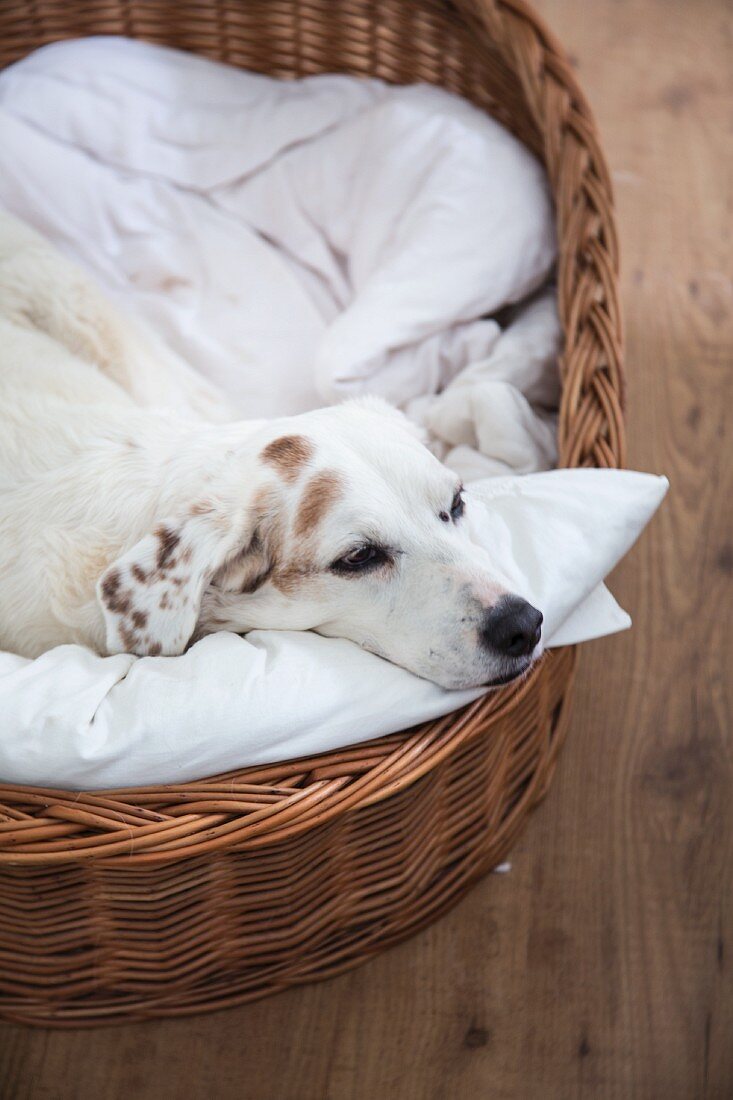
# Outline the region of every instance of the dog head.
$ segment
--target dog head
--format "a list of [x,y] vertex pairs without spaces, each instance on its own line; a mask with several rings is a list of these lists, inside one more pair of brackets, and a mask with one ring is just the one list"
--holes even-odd
[[423,446],[406,417],[379,402],[361,400],[271,424],[259,440],[254,463],[251,442],[204,462],[207,484],[199,477],[181,514],[161,523],[107,570],[98,583],[110,652],[180,654],[191,640],[218,630],[311,629],[328,636],[343,637],[447,688],[502,683],[524,673],[539,650],[542,615],[505,585],[486,551],[471,542],[463,517],[469,503],[456,477]]

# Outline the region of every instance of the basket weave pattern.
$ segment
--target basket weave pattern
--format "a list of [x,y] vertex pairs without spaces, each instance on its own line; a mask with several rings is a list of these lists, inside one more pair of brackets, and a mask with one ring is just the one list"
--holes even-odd
[[[502,859],[549,783],[566,723],[575,652],[563,649],[547,654],[528,677],[440,720],[354,748],[175,786],[87,793],[0,786],[0,1015],[32,1024],[75,1026],[218,1008],[342,971],[413,932],[451,905],[475,879]],[[560,247],[558,293],[565,340],[559,434],[562,465],[616,466],[623,463],[621,328],[617,297],[617,247],[609,178],[594,123],[563,51],[523,0],[34,0],[0,5],[0,65],[6,65],[49,41],[92,34],[122,34],[164,44],[284,78],[338,70],[403,83],[426,81],[459,93],[504,122],[544,161],[553,191]]]

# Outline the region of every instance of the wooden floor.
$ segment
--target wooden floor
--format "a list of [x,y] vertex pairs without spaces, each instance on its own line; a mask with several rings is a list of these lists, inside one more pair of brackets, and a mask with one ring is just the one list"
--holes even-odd
[[633,632],[584,647],[571,732],[550,794],[513,854],[510,874],[492,875],[435,927],[346,977],[218,1015],[86,1033],[0,1029],[0,1095],[5,1100],[457,1100],[461,1098],[727,1100],[733,1097],[733,644],[733,240],[733,18],[725,0],[538,0],[538,6],[571,52],[600,124],[615,180],[622,238],[628,352],[630,460],[634,467],[668,474],[673,488],[660,516],[613,578],[613,590],[636,619]]

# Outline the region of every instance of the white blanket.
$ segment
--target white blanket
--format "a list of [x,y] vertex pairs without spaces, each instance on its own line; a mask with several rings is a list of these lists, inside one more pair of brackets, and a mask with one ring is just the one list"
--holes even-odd
[[[552,292],[541,291],[555,260],[552,215],[544,178],[536,162],[499,126],[460,100],[432,88],[391,89],[378,82],[330,76],[285,84],[139,43],[101,39],[50,46],[0,75],[0,201],[86,266],[119,301],[142,316],[180,359],[182,387],[195,377],[186,362],[224,391],[236,414],[253,417],[296,412],[361,392],[379,393],[403,407],[431,431],[431,446],[468,481],[495,473],[545,471],[553,465],[559,329]],[[447,712],[481,693],[445,691],[345,642],[304,633],[257,632],[241,638],[225,633],[204,639],[179,658],[98,657],[78,646],[61,647],[34,661],[0,654],[0,777],[15,782],[94,787],[184,780],[243,765],[311,753],[376,736]],[[664,479],[611,471],[558,471],[524,478],[498,478],[472,484],[471,522],[519,591],[544,610],[547,644],[566,644],[625,627],[630,622],[599,582],[637,537],[666,490]],[[506,329],[488,315],[520,302]]]
[[[555,261],[554,217],[543,171],[533,157],[496,122],[461,99],[429,86],[393,88],[379,82],[327,75],[286,83],[140,42],[101,38],[48,46],[0,74],[0,202],[88,268],[114,296],[145,318],[179,355],[225,392],[239,415],[252,418],[295,413],[363,393],[379,394],[427,423],[441,458],[459,444],[455,469],[466,476],[548,469],[556,463],[554,421],[560,329],[551,293],[504,334],[490,314],[524,298],[546,282]],[[434,396],[470,364],[464,383],[435,400]]]

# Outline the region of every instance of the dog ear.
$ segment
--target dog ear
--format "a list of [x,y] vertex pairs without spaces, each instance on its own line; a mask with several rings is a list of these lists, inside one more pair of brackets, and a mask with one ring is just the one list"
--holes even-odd
[[194,504],[186,517],[162,522],[109,567],[97,582],[97,595],[102,607],[106,625],[106,644],[108,653],[129,652],[141,655],[177,655],[184,651],[196,627],[203,591],[212,578],[232,558],[244,555],[253,532],[247,529],[254,524],[245,514],[231,518]]

